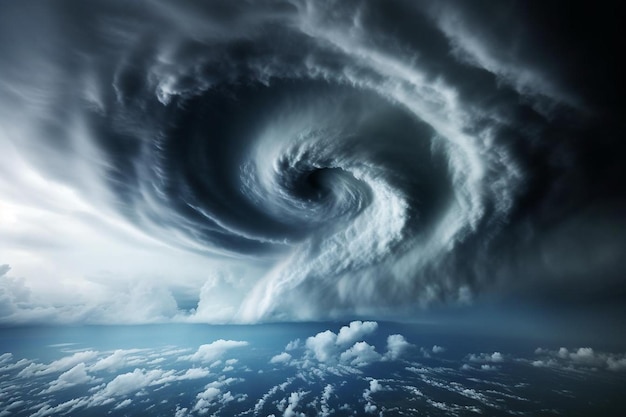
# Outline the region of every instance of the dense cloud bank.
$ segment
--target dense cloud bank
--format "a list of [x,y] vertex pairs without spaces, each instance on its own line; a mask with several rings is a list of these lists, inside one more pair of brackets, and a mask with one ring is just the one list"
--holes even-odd
[[[596,6],[591,11],[515,2],[409,2],[309,1],[261,2],[63,1],[4,2],[0,8],[0,173],[0,191],[6,214],[0,225],[3,262],[12,265],[22,279],[0,267],[0,308],[4,321],[28,321],[57,316],[59,321],[152,321],[156,320],[231,321],[287,320],[379,314],[397,317],[433,303],[469,303],[482,293],[512,294],[581,303],[623,297],[625,239],[622,129],[619,66],[612,52],[622,43],[613,11]],[[48,291],[55,281],[82,295],[70,299],[63,290]],[[580,33],[585,20],[594,29]]]

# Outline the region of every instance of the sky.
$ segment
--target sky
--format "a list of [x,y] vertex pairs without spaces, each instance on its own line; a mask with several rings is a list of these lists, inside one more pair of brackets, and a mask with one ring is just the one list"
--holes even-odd
[[577,3],[528,1],[210,1],[26,1],[0,2],[0,324],[175,322],[232,323],[368,318],[411,321],[450,311],[482,311],[498,315],[551,313],[601,323],[625,323],[626,210],[623,80],[624,35],[616,2]]

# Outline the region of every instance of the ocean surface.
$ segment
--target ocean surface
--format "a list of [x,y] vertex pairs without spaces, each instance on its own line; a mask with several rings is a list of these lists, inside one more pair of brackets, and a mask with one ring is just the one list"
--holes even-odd
[[456,416],[475,415],[498,416],[518,415],[539,416],[624,416],[623,396],[626,388],[626,356],[612,347],[562,345],[551,341],[511,335],[488,335],[468,329],[443,326],[354,321],[350,323],[312,323],[223,326],[191,324],[125,326],[17,327],[0,329],[0,416],[130,416],[141,415],[178,417],[202,415],[213,416]]

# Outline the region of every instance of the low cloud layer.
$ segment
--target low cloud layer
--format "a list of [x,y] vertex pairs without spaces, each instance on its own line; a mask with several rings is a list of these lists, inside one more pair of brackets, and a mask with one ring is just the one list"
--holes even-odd
[[[625,239],[622,98],[618,87],[623,71],[614,51],[623,49],[619,15],[601,7],[583,8],[519,3],[389,2],[293,0],[255,3],[142,1],[42,2],[27,0],[0,4],[0,303],[0,323],[35,323],[248,322],[333,319],[347,317],[412,317],[427,306],[464,305],[513,297],[523,303],[587,308],[608,302],[610,310],[624,302],[623,284]],[[340,344],[355,334],[337,335]]]
[[400,334],[389,335],[386,339],[385,352],[379,352],[371,342],[373,334],[378,327],[378,323],[371,321],[353,321],[347,326],[341,327],[337,333],[329,329],[307,338],[302,346],[299,339],[291,342],[285,346],[285,351],[272,357],[269,362],[274,365],[289,366],[298,368],[314,377],[327,372],[337,375],[360,373],[359,369],[378,362],[399,360],[413,346]]
[[612,371],[626,371],[626,355],[603,352],[599,352],[590,347],[582,347],[569,350],[564,346],[557,350],[551,350],[543,348],[537,348],[535,352],[538,358],[532,362],[532,366],[543,367],[549,367],[571,369],[606,369]]
[[[426,337],[423,329],[405,326],[413,335],[390,334],[385,323],[355,321],[341,328],[317,326],[317,333],[307,336],[304,343],[291,341],[285,345],[294,327],[270,325],[264,328],[282,341],[259,338],[252,340],[210,339],[200,346],[192,344],[145,348],[119,348],[129,342],[126,337],[119,338],[116,328],[104,326],[99,332],[106,344],[118,348],[110,351],[98,349],[98,338],[87,336],[78,337],[71,331],[63,332],[81,343],[41,346],[37,352],[51,359],[44,362],[25,356],[27,341],[0,355],[0,405],[3,416],[26,414],[40,417],[82,413],[104,413],[122,409],[130,415],[147,412],[180,417],[250,415],[255,416],[352,415],[383,415],[407,413],[417,410],[451,416],[470,413],[484,414],[524,412],[535,414],[548,407],[565,415],[576,412],[593,412],[608,402],[617,399],[626,369],[626,354],[620,351],[606,351],[590,347],[513,347],[500,351],[472,352],[466,345],[468,335]],[[417,347],[425,338],[434,343],[440,338],[449,341],[452,346]],[[211,329],[217,334],[231,332],[235,327],[216,326]],[[360,335],[343,342],[338,336],[360,330]],[[154,329],[142,326],[133,331],[155,335]],[[469,345],[490,345],[476,336]],[[621,410],[608,407],[606,415],[620,415]],[[94,347],[89,350],[74,350],[87,344]],[[590,382],[598,389],[587,389]],[[306,335],[299,327],[296,333]]]

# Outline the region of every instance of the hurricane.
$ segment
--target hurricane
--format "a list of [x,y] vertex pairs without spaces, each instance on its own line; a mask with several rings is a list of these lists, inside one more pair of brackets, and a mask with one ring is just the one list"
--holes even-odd
[[[243,321],[281,317],[283,309],[301,319],[315,317],[322,306],[331,316],[377,302],[381,292],[388,293],[384,299],[404,303],[424,303],[439,297],[459,299],[471,292],[468,277],[457,279],[437,272],[464,241],[505,219],[520,176],[505,147],[493,144],[493,126],[479,126],[481,120],[459,103],[453,88],[421,71],[415,50],[388,51],[372,43],[357,14],[334,15],[312,3],[294,4],[279,10],[267,4],[253,19],[254,25],[234,15],[232,35],[196,29],[191,36],[171,42],[169,34],[157,34],[137,52],[132,48],[113,69],[114,96],[102,103],[105,121],[115,129],[103,141],[110,187],[128,215],[163,238],[193,250],[228,256],[277,257],[281,260],[254,284],[237,314]],[[314,299],[314,311],[306,311],[285,297]],[[122,147],[134,150],[120,155]]]
[[[222,273],[202,268],[184,291],[197,311],[208,308],[202,294],[217,303],[224,285],[226,321],[243,322],[326,319],[353,316],[396,316],[436,305],[465,305],[481,294],[544,279],[546,269],[560,277],[570,270],[555,261],[584,249],[576,247],[565,255],[554,247],[568,240],[573,226],[555,227],[546,239],[542,233],[545,209],[553,213],[553,196],[572,193],[570,171],[579,164],[578,151],[549,143],[553,138],[570,132],[560,126],[572,117],[588,121],[592,112],[584,96],[554,75],[553,68],[524,59],[524,38],[509,43],[492,36],[466,5],[435,3],[290,0],[247,2],[142,1],[138,2],[33,2],[28,9],[4,3],[2,53],[10,58],[3,63],[1,113],[6,123],[3,138],[8,150],[4,167],[26,166],[66,191],[40,199],[57,214],[53,201],[74,201],[94,218],[108,218],[97,230],[123,229],[124,238],[150,242],[185,255],[205,259]],[[174,278],[167,282],[165,298],[181,305]],[[28,21],[33,30],[16,37],[18,21]],[[14,196],[13,212],[35,203]],[[494,5],[491,14],[508,13],[506,6]],[[593,209],[580,218],[604,216]],[[623,239],[617,239],[610,248],[621,247]],[[89,283],[107,281],[91,276]],[[113,254],[104,263],[116,263]]]

